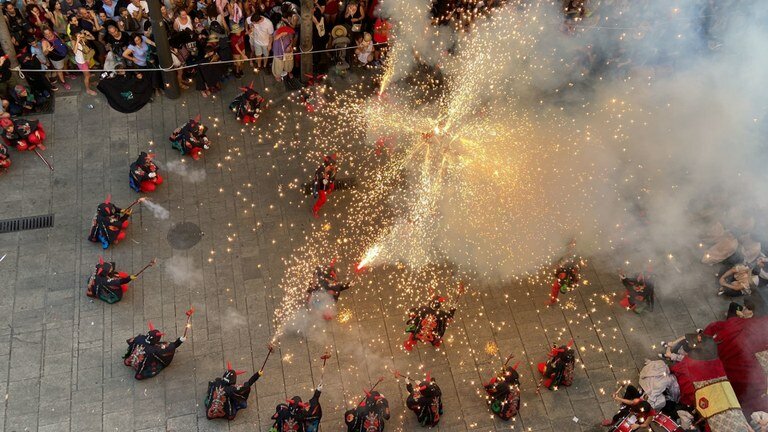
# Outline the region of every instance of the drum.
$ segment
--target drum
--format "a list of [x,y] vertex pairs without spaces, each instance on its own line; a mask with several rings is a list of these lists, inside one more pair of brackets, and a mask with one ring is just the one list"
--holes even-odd
[[656,432],[675,432],[679,429],[679,425],[667,415],[659,413],[653,418],[652,425],[652,429]]
[[632,414],[630,414],[622,419],[617,423],[614,426],[609,432],[632,432],[631,426],[637,422],[637,418]]

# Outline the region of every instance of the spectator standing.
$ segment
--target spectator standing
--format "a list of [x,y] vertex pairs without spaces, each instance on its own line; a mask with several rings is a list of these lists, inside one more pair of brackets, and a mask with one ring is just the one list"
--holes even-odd
[[75,61],[79,70],[82,71],[84,79],[84,84],[87,94],[94,96],[96,92],[90,88],[90,79],[89,64],[92,60],[95,53],[93,49],[89,47],[87,43],[89,40],[93,40],[93,36],[86,32],[82,31],[77,33],[73,45],[73,49],[75,56]]
[[270,45],[272,45],[272,39],[274,31],[274,27],[271,21],[265,18],[263,15],[257,13],[246,19],[246,27],[249,35],[251,47],[253,55],[256,59],[256,68],[266,68],[267,64],[267,58],[270,52]]
[[43,31],[42,49],[45,56],[47,57],[56,73],[56,75],[66,90],[71,90],[70,85],[65,80],[64,74],[62,70],[65,69],[67,59],[68,51],[67,47],[54,31],[49,28]]
[[272,47],[273,59],[272,74],[279,83],[285,75],[292,76],[291,73],[294,65],[293,56],[293,48],[295,41],[295,32],[294,28],[298,22],[298,15],[292,14],[283,18],[274,34]]
[[230,35],[230,45],[233,58],[235,61],[233,65],[234,75],[237,78],[241,78],[243,75],[242,67],[243,61],[247,59],[248,57],[245,51],[245,40],[243,30],[238,23],[234,22],[231,24]]

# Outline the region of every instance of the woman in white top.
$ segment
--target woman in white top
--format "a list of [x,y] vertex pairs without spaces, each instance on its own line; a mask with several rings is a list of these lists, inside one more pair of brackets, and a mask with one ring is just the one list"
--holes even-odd
[[194,31],[192,19],[188,15],[186,10],[181,10],[178,17],[174,20],[174,30],[180,32],[187,29],[191,31]]
[[90,88],[90,83],[89,60],[85,53],[93,49],[87,46],[87,40],[94,40],[93,36],[88,31],[81,31],[77,33],[75,41],[73,45],[73,49],[75,56],[75,61],[79,69],[82,71],[84,79],[84,84],[87,94],[92,95],[96,95],[95,91]]

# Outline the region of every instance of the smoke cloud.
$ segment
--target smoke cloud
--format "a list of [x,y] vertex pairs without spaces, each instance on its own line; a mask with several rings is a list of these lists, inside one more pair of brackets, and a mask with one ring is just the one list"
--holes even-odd
[[182,177],[186,181],[193,183],[202,183],[206,178],[206,174],[205,170],[201,168],[199,169],[191,168],[188,164],[181,161],[171,161],[165,164],[165,168],[170,172],[172,172]]
[[170,214],[169,211],[160,205],[151,201],[151,200],[145,198],[142,204],[152,213],[154,217],[158,219],[165,220],[169,219]]
[[182,286],[186,286],[190,288],[200,287],[203,283],[203,276],[202,272],[194,263],[192,259],[180,256],[174,256],[164,262],[165,272],[171,279],[175,285]]
[[[744,245],[759,239],[754,219],[766,207],[763,144],[766,134],[768,52],[763,46],[768,37],[768,3],[755,1],[700,2],[691,0],[669,2],[589,1],[586,20],[566,23],[559,2],[511,2],[476,21],[469,33],[446,35],[446,28],[430,30],[428,1],[385,1],[384,11],[397,22],[389,86],[396,90],[399,78],[411,72],[417,63],[432,65],[445,82],[440,95],[413,109],[413,118],[431,118],[423,132],[438,130],[436,136],[454,165],[444,168],[445,156],[434,165],[421,164],[409,167],[410,184],[417,185],[444,169],[443,186],[437,197],[430,197],[426,214],[409,208],[380,243],[388,245],[408,244],[422,219],[438,223],[440,228],[425,234],[430,249],[486,275],[510,277],[552,261],[572,239],[581,253],[594,254],[631,243],[639,256],[660,258],[685,250],[703,258],[706,249],[721,240],[722,236],[703,241],[704,233],[720,226]],[[389,134],[405,137],[399,128],[379,125],[373,137]],[[410,260],[402,248],[385,260]],[[404,193],[423,197],[417,187]]]

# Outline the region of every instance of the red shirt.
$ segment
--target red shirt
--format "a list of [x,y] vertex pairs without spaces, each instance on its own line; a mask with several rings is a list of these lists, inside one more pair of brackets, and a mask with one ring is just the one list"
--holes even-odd
[[386,43],[388,40],[388,36],[391,29],[392,25],[387,19],[378,18],[375,22],[373,29],[373,38],[374,42],[379,43]]
[[324,14],[332,15],[337,14],[338,14],[341,1],[339,0],[328,0],[325,5]]
[[230,44],[233,55],[238,55],[245,56],[246,54],[245,52],[244,33],[242,32],[238,34],[230,33]]

